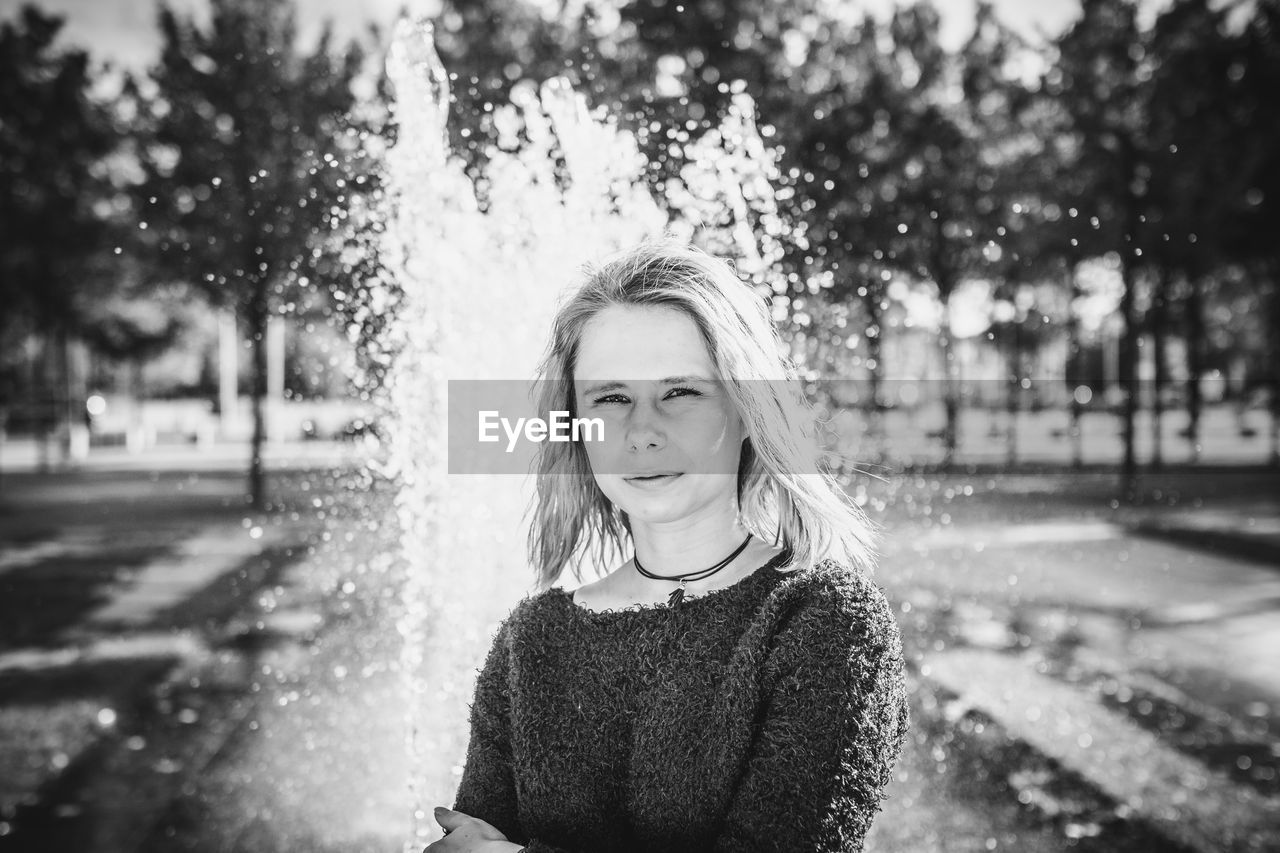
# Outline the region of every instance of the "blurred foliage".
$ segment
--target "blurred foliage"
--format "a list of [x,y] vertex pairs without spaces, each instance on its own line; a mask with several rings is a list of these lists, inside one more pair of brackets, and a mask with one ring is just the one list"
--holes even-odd
[[312,53],[303,53],[298,46],[294,9],[284,0],[215,0],[208,30],[162,6],[159,21],[164,42],[160,63],[145,80],[131,80],[126,96],[136,100],[135,146],[143,177],[136,187],[139,227],[150,232],[161,275],[190,281],[203,289],[213,303],[236,311],[257,335],[267,313],[293,308],[300,288],[332,271],[317,262],[316,233],[340,218],[347,199],[345,118],[355,102],[350,87],[363,56],[355,45],[335,54],[327,30]]
[[253,456],[250,477],[255,506],[262,502],[261,445],[265,438],[266,332],[270,315],[295,312],[304,294],[347,287],[343,267],[328,255],[322,234],[339,226],[349,202],[347,161],[354,144],[344,124],[356,101],[351,86],[364,57],[356,43],[335,53],[327,27],[311,53],[300,49],[294,7],[288,0],[213,0],[208,28],[162,4],[158,19],[163,41],[160,62],[144,80],[131,80],[125,95],[135,103],[135,153],[143,176],[134,190],[139,229],[150,234],[156,275],[201,287],[211,304],[232,310],[243,323],[252,344]]
[[5,308],[0,328],[6,339],[21,323],[45,332],[59,326],[81,326],[91,320],[80,298],[98,272],[98,256],[109,248],[110,228],[93,206],[110,191],[99,166],[117,143],[107,111],[90,97],[91,81],[86,53],[77,51],[55,52],[52,46],[63,21],[26,5],[17,24],[7,23],[0,29],[0,169],[4,169],[0,192],[0,294]]
[[[1197,376],[1234,358],[1254,385],[1280,381],[1280,109],[1280,0],[1223,5],[1205,0],[1170,0],[1144,28],[1130,0],[1082,0],[1080,18],[1048,45],[1031,45],[1001,24],[989,3],[978,3],[972,36],[955,50],[942,46],[938,12],[928,3],[901,4],[879,19],[827,0],[577,1],[443,0],[434,19],[438,52],[450,73],[454,102],[452,142],[477,177],[501,136],[494,117],[516,91],[561,75],[636,135],[651,163],[648,181],[660,200],[746,92],[777,166],[777,291],[788,335],[846,359],[874,382],[887,369],[883,344],[897,295],[927,284],[944,307],[963,282],[989,283],[991,324],[986,337],[1005,354],[1013,381],[1032,369],[1034,353],[1066,336],[1071,384],[1078,383],[1089,336],[1079,323],[1086,266],[1113,263],[1120,277],[1121,380],[1136,378],[1139,335],[1155,343],[1157,377],[1185,376],[1193,439],[1199,404]],[[383,152],[394,138],[384,75],[360,98],[352,84],[374,57],[354,45],[336,51],[327,32],[313,51],[300,49],[291,0],[213,0],[208,27],[161,7],[161,61],[108,105],[88,97],[93,76],[82,53],[50,50],[57,22],[30,9],[3,33],[3,287],[5,335],[66,323],[105,353],[136,353],[164,346],[180,323],[170,305],[192,297],[237,311],[256,341],[272,311],[335,324],[356,348],[364,388],[376,383],[395,354],[378,350],[381,326],[399,297],[378,262]],[[953,337],[943,310],[938,345],[948,353]],[[1175,340],[1186,364],[1170,365],[1162,354]],[[148,314],[134,297],[158,293]],[[948,390],[949,422],[959,404]]]
[[[1280,380],[1280,318],[1275,210],[1280,111],[1275,109],[1280,2],[1269,0],[1211,8],[1208,0],[1173,0],[1145,30],[1129,0],[1083,0],[1080,18],[1049,46],[1034,49],[1001,25],[988,3],[978,4],[973,36],[954,52],[940,46],[938,12],[926,3],[899,6],[884,23],[833,3],[744,0],[686,3],[622,0],[560,5],[554,21],[531,5],[454,1],[441,14],[445,62],[461,76],[460,112],[477,117],[455,143],[468,153],[484,150],[486,105],[502,99],[517,82],[566,75],[598,104],[622,112],[649,154],[656,191],[678,175],[695,140],[720,124],[739,90],[755,98],[762,124],[782,154],[786,271],[792,283],[788,316],[829,316],[809,303],[814,295],[845,310],[851,354],[874,381],[882,369],[883,318],[893,281],[930,282],[944,307],[962,280],[993,281],[993,319],[989,338],[1008,352],[1011,378],[1027,369],[1024,354],[1065,332],[1070,360],[1081,353],[1076,267],[1100,256],[1119,260],[1120,387],[1136,388],[1139,336],[1153,337],[1157,378],[1170,376],[1165,348],[1171,337],[1184,339],[1192,445],[1199,411],[1199,379],[1213,360],[1206,299],[1222,307],[1220,281],[1244,279],[1266,321],[1264,334],[1242,335],[1234,344],[1254,383]],[[939,334],[947,372],[945,446],[954,449],[958,402],[952,380],[948,311]],[[1124,394],[1127,474],[1132,475],[1135,393]]]
[[145,359],[170,346],[184,328],[183,312],[121,255],[134,223],[117,204],[120,176],[109,164],[121,154],[127,130],[109,99],[94,93],[95,81],[86,53],[53,47],[64,21],[25,5],[17,21],[0,26],[0,305],[0,403],[12,405],[35,393],[40,399],[32,405],[48,406],[49,384],[66,386],[66,348],[70,339],[85,339],[99,354],[118,359]]

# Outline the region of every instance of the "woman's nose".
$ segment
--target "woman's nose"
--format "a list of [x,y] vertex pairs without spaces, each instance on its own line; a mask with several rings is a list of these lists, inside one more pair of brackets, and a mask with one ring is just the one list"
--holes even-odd
[[665,443],[665,431],[661,424],[661,416],[656,407],[645,403],[636,403],[626,421],[625,436],[628,447],[633,450],[642,446],[661,448]]

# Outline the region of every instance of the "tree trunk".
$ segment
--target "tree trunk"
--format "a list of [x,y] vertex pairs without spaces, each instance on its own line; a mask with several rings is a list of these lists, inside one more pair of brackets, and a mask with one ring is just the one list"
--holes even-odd
[[1188,278],[1189,289],[1185,306],[1186,321],[1187,385],[1187,406],[1188,422],[1185,433],[1189,443],[1192,462],[1199,459],[1199,427],[1202,410],[1201,381],[1203,366],[1204,325],[1201,286],[1199,276],[1193,273]]
[[58,376],[56,386],[58,390],[58,417],[62,422],[62,428],[58,430],[59,452],[63,469],[71,467],[73,460],[72,444],[75,421],[78,416],[73,389],[74,384],[73,371],[70,354],[70,335],[66,327],[60,325],[55,334]]
[[143,369],[143,358],[135,356],[128,361],[128,381],[132,403],[126,438],[126,448],[133,453],[140,452],[146,447],[148,440],[143,413],[145,393]]
[[1280,468],[1280,258],[1276,258],[1270,269],[1270,289],[1268,309],[1268,336],[1270,344],[1270,386],[1269,390],[1270,412],[1270,454],[1269,463],[1272,468]]
[[1007,363],[1010,375],[1006,383],[1007,428],[1006,467],[1012,470],[1017,462],[1017,433],[1021,391],[1021,354],[1020,325],[1016,316],[1014,320],[1012,348],[1007,357]]
[[868,286],[867,291],[868,296],[861,299],[870,319],[868,330],[874,330],[874,334],[866,335],[869,363],[868,376],[870,388],[870,433],[875,450],[875,460],[877,464],[883,463],[886,455],[885,448],[884,409],[881,388],[883,372],[882,359],[882,338],[881,311],[878,299],[873,296],[874,291]]
[[1154,471],[1163,467],[1162,450],[1162,425],[1163,405],[1162,394],[1166,379],[1166,361],[1164,353],[1167,287],[1168,275],[1162,267],[1156,270],[1155,292],[1152,301],[1150,326],[1153,351],[1154,374],[1152,406],[1153,451],[1150,466]]
[[52,384],[51,380],[50,355],[51,347],[49,334],[46,332],[39,335],[39,353],[32,361],[31,380],[29,384],[31,410],[37,450],[37,472],[44,475],[50,472],[50,464],[51,416],[53,412],[53,400],[48,391]]
[[1121,296],[1120,309],[1123,324],[1120,342],[1120,384],[1123,391],[1122,429],[1123,443],[1123,454],[1121,470],[1122,492],[1126,501],[1132,501],[1136,496],[1137,482],[1137,470],[1135,448],[1135,427],[1137,404],[1136,371],[1137,363],[1137,325],[1134,315],[1134,278],[1133,259],[1124,252],[1122,264],[1123,291]]
[[[1135,424],[1138,401],[1137,366],[1139,324],[1135,315],[1135,279],[1137,263],[1134,251],[1140,232],[1140,200],[1130,188],[1124,195],[1124,226],[1122,241],[1131,245],[1122,245],[1120,253],[1123,288],[1120,304],[1120,311],[1123,325],[1120,343],[1120,380],[1123,390],[1123,425],[1122,496],[1127,503],[1137,498],[1137,469],[1135,449]],[[1139,156],[1131,140],[1125,138],[1122,145],[1121,174],[1125,187],[1133,187],[1131,182],[1139,167]]]
[[266,506],[265,481],[262,454],[265,437],[265,424],[264,409],[267,381],[266,331],[268,315],[267,288],[267,276],[261,275],[255,279],[253,292],[249,307],[248,324],[252,342],[252,372],[251,395],[253,426],[249,480],[251,505],[256,510],[264,510]]
[[945,418],[943,433],[943,468],[949,468],[953,464],[958,444],[958,426],[959,404],[957,384],[957,367],[949,313],[949,302],[953,283],[944,275],[939,275],[935,272],[942,309],[940,335],[943,363],[943,387]]
[[1074,307],[1081,294],[1074,272],[1074,264],[1068,263],[1065,272],[1069,291],[1071,295],[1067,326],[1068,342],[1066,371],[1069,378],[1070,409],[1069,436],[1072,447],[1072,466],[1080,469],[1083,465],[1083,446],[1081,425],[1083,406],[1077,395],[1077,389],[1083,380],[1080,364],[1080,323]]
[[953,464],[957,445],[957,424],[959,408],[953,366],[955,355],[948,322],[944,320],[941,340],[944,365],[943,396],[945,415],[943,431],[943,454],[942,466],[947,469]]
[[956,386],[957,368],[950,318],[950,300],[956,281],[956,271],[948,262],[946,251],[946,224],[940,219],[931,219],[933,238],[928,255],[928,266],[938,291],[938,296],[941,307],[940,339],[943,362],[943,393],[945,413],[945,421],[943,431],[943,468],[950,468],[953,463],[958,445],[958,425],[959,407],[958,390]]

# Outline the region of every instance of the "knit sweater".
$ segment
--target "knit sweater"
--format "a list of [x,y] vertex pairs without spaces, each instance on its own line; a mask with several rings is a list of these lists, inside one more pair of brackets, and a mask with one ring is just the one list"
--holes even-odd
[[795,572],[774,571],[790,559],[785,551],[737,584],[680,602],[592,612],[574,601],[571,592],[557,586],[522,599],[500,625],[479,675],[470,712],[470,742],[454,809],[490,823],[532,853],[794,851],[808,853],[860,851],[904,741],[908,724],[901,639],[892,612],[881,591],[864,575],[829,559]]

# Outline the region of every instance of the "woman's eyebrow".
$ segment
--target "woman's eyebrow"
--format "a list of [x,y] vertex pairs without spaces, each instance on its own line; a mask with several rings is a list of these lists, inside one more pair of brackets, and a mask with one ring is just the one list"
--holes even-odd
[[[628,388],[627,383],[616,381],[590,385],[582,392],[587,395]],[[708,378],[696,375],[666,377],[660,380],[658,384],[677,384],[699,382],[712,382]]]

